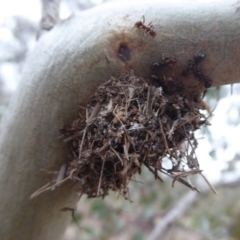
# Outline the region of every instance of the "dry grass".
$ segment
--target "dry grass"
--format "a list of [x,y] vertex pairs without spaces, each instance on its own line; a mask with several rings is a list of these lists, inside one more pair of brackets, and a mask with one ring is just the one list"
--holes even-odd
[[[164,174],[173,179],[172,186],[178,181],[195,191],[199,190],[184,178],[201,172],[195,152],[198,143],[193,133],[198,129],[208,124],[208,108],[199,95],[190,95],[184,91],[184,84],[176,80],[166,81],[142,79],[135,76],[132,71],[118,78],[112,78],[100,86],[92,97],[86,108],[80,107],[78,117],[69,125],[60,129],[66,145],[68,144],[72,160],[62,167],[56,179],[33,194],[35,196],[46,190],[51,189],[69,179],[76,181],[79,185],[79,195],[86,194],[89,198],[100,197],[104,198],[111,190],[117,192],[126,199],[130,199],[128,189],[128,183],[133,180],[135,174],[141,174],[142,165],[148,168],[156,179],[162,180],[159,174]],[[168,169],[164,168],[163,163],[166,159],[170,162],[172,167]],[[201,110],[206,110],[206,114],[202,114]]]

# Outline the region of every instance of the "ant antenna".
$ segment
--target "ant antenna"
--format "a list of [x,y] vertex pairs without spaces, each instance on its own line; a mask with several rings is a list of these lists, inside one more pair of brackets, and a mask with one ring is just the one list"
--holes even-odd
[[76,210],[75,208],[65,207],[59,210],[62,211],[70,211],[71,213],[72,218],[76,224],[80,231],[81,230],[82,230],[79,224],[77,219],[76,218],[74,214],[75,214]]

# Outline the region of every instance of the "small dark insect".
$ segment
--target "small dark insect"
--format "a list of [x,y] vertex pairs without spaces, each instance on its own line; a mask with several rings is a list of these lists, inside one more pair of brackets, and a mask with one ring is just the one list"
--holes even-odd
[[149,26],[144,25],[145,21],[145,16],[143,15],[142,17],[143,21],[139,21],[134,24],[134,28],[135,27],[139,29],[143,29],[147,34],[153,38],[155,38],[157,34],[153,29],[154,29],[154,27],[151,23],[151,22],[147,25]]
[[201,78],[202,80],[204,78],[204,74],[198,69],[192,69],[193,74],[196,79],[201,82]]
[[185,76],[187,76],[192,73],[194,65],[194,61],[190,60],[188,60],[187,68],[182,71],[182,75]]
[[168,94],[171,94],[176,91],[176,82],[173,78],[169,77],[170,78],[165,79],[165,83],[163,87],[163,91]]
[[194,65],[197,66],[203,59],[204,61],[205,56],[204,53],[199,53],[195,55],[194,58]]
[[194,68],[193,73],[195,77],[199,82],[200,84],[206,88],[210,88],[212,85],[212,81],[209,76],[205,76],[201,71],[197,70],[196,71]]
[[159,86],[163,86],[164,84],[164,79],[162,79],[158,77],[155,75],[151,75],[150,78],[151,81]]
[[211,80],[209,76],[204,76],[204,78],[200,80],[202,81],[205,88],[210,88],[212,85],[212,78]]
[[152,71],[156,71],[161,69],[164,65],[162,63],[158,62],[153,62],[150,66],[150,68]]
[[150,65],[150,69],[153,71],[157,71],[164,67],[174,64],[177,62],[176,58],[172,57],[168,57],[166,58],[161,62],[154,62]]
[[184,76],[188,76],[189,74],[193,74],[195,78],[199,81],[200,85],[205,87],[206,88],[210,88],[212,85],[212,81],[209,76],[204,75],[199,68],[199,64],[204,60],[205,56],[205,54],[203,53],[199,53],[194,56],[194,60],[188,60],[188,63],[187,68],[182,71],[182,75]]
[[160,78],[155,75],[151,75],[150,78],[151,81],[155,86],[162,87],[164,93],[171,95],[177,92],[183,92],[185,90],[185,86],[184,86],[183,82],[180,81],[172,78],[170,77],[166,79],[164,78]]
[[177,81],[176,85],[174,86],[176,86],[176,90],[179,92],[183,93],[184,92],[186,88],[183,82],[181,81]]
[[182,75],[185,76],[187,76],[195,71],[198,71],[198,67],[199,63],[203,61],[205,57],[205,54],[203,53],[199,53],[194,56],[194,60],[188,60],[187,68],[186,69],[182,71]]

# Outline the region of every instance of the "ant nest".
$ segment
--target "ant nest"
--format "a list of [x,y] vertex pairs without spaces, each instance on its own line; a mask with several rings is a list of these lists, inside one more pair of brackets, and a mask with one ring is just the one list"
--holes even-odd
[[[208,108],[199,96],[191,96],[182,91],[173,93],[165,92],[162,87],[155,84],[150,80],[139,78],[131,72],[119,78],[112,78],[98,87],[85,109],[80,107],[79,117],[72,124],[65,126],[60,130],[71,150],[70,159],[65,166],[64,172],[59,171],[61,178],[44,188],[40,189],[34,195],[46,190],[51,189],[68,179],[78,182],[80,195],[85,194],[90,198],[99,197],[103,198],[108,195],[110,190],[118,192],[128,200],[128,184],[133,179],[135,174],[141,174],[142,165],[148,168],[156,179],[162,180],[159,174],[163,174],[173,179],[172,186],[177,181],[195,191],[199,190],[183,178],[196,174],[202,174],[195,153],[198,143],[193,133],[203,125],[208,125]],[[165,168],[166,162],[170,163],[170,169]],[[207,110],[204,115],[201,110]]]

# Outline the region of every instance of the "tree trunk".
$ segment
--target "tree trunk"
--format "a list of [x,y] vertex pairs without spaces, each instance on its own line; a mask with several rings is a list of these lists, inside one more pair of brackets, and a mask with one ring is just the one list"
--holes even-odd
[[[206,58],[202,64],[202,69],[206,74],[210,74],[214,86],[239,82],[240,68],[238,67],[240,60],[239,44],[240,40],[240,3],[236,0],[202,3],[198,1],[156,1],[143,2],[133,1],[104,4],[86,11],[58,24],[54,29],[41,37],[34,50],[29,56],[23,72],[22,81],[7,113],[2,122],[0,140],[0,223],[0,232],[3,239],[10,239],[59,240],[69,222],[70,214],[59,211],[64,207],[73,207],[77,198],[76,190],[72,183],[66,183],[61,188],[51,192],[46,192],[30,201],[30,195],[36,190],[49,181],[49,177],[39,169],[59,170],[62,163],[67,161],[67,151],[63,143],[62,139],[58,139],[60,127],[72,121],[76,115],[79,103],[84,107],[99,84],[107,80],[113,75],[117,76],[128,69],[133,69],[138,76],[147,77],[151,74],[149,66],[153,61],[159,61],[166,57],[176,57],[178,62],[172,70],[172,74],[182,80],[190,90],[201,91],[202,89],[198,82],[192,78],[185,78],[179,74],[187,66],[187,62],[199,51],[205,54]],[[142,18],[145,14],[146,25],[151,22],[155,26],[154,30],[157,34],[156,38],[152,38],[141,29],[133,28],[134,24]]]

